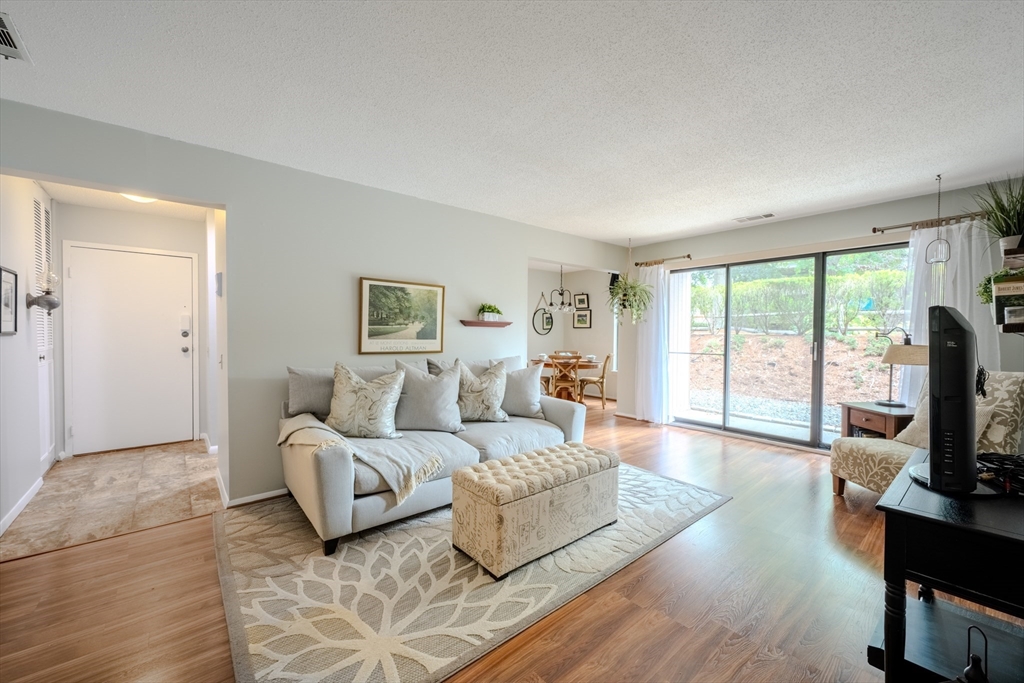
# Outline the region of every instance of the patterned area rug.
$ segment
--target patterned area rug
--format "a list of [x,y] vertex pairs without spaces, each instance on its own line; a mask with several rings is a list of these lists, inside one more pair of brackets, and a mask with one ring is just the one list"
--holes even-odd
[[295,501],[287,497],[214,514],[216,547],[236,675],[238,683],[279,681],[432,683],[445,678],[624,567],[729,500],[726,496],[623,464],[619,467],[619,520],[496,581],[473,560],[452,547],[451,508],[444,508],[359,534],[330,557],[323,557],[321,542]]

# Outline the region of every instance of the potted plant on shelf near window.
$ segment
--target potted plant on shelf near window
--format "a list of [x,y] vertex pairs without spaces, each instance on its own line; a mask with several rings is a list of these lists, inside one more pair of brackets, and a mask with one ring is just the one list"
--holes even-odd
[[982,221],[982,227],[995,239],[999,240],[1002,251],[1017,248],[1024,230],[1024,177],[1016,181],[1008,177],[1005,182],[990,182],[986,184],[986,192],[973,196],[979,207],[987,214]]
[[480,321],[493,322],[501,320],[502,312],[499,308],[494,305],[486,303],[482,303],[478,310],[478,318]]

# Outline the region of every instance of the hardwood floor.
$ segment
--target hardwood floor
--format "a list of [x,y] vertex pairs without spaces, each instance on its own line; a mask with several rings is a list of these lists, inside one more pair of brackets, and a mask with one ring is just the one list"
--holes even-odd
[[[878,496],[857,486],[848,486],[845,499],[832,496],[828,457],[671,427],[655,427],[614,416],[614,403],[602,412],[599,402],[588,401],[587,442],[619,452],[625,462],[734,496],[732,501],[449,679],[454,682],[485,681],[881,681],[881,675],[865,663],[865,645],[882,612],[882,516],[873,508]],[[210,519],[206,517],[0,564],[0,681],[230,681],[231,664],[214,556]]]

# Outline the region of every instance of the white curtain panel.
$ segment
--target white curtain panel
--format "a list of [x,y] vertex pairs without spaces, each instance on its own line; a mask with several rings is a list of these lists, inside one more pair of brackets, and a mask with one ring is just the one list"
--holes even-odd
[[[998,245],[993,244],[987,234],[976,222],[913,231],[910,244],[913,283],[910,310],[910,332],[915,344],[928,344],[928,307],[939,304],[941,294],[943,304],[957,309],[971,324],[976,334],[979,361],[988,371],[1001,369],[999,339],[990,306],[982,304],[976,293],[977,287],[983,278],[1000,268],[1001,258]],[[933,291],[932,274],[933,265],[926,263],[927,246],[936,239],[946,239],[950,246],[950,259],[945,265],[945,273],[941,281],[942,292]],[[902,385],[900,400],[911,405],[916,404],[928,367],[909,366],[903,370],[908,373]]]
[[658,424],[665,423],[667,418],[668,394],[668,288],[666,272],[663,265],[640,267],[638,275],[640,281],[651,286],[653,290],[653,301],[642,322],[637,323],[637,347],[635,377],[636,387],[636,418]]

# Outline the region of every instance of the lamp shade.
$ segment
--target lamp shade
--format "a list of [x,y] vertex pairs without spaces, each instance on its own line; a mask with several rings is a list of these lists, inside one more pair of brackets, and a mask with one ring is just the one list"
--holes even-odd
[[882,363],[894,365],[909,365],[924,366],[928,365],[929,361],[928,347],[924,345],[896,344],[891,344],[886,349],[881,360]]

